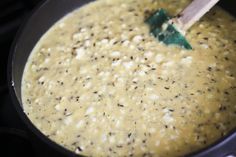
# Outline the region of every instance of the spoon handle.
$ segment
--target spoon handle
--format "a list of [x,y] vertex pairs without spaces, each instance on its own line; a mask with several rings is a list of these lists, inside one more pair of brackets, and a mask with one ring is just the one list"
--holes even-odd
[[181,29],[181,30],[185,31],[187,30],[195,23],[204,15],[220,0],[193,0],[193,2],[179,14],[179,16],[177,20],[179,25]]

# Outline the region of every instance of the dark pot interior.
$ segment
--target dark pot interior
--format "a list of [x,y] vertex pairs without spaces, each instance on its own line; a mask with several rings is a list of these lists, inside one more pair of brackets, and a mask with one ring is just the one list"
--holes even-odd
[[[57,0],[51,0],[41,5],[19,32],[12,49],[9,60],[8,67],[8,77],[9,87],[13,101],[18,112],[23,121],[25,122],[31,131],[52,149],[66,156],[74,156],[76,155],[69,151],[56,144],[43,135],[39,130],[37,130],[24,113],[22,109],[21,98],[21,80],[25,64],[31,51],[34,47],[37,42],[40,38],[55,22],[68,13],[77,8],[93,0],[82,0],[84,1],[76,0],[60,0],[60,2]],[[212,156],[217,157],[217,156],[222,157],[226,155],[231,153],[235,153],[236,145],[236,133],[231,133],[228,137],[217,142],[217,144],[205,149],[202,153],[192,154],[193,156],[200,157],[206,156],[208,157]],[[229,11],[232,15],[236,16],[236,12],[235,8],[236,4],[236,1],[221,1],[219,5]]]

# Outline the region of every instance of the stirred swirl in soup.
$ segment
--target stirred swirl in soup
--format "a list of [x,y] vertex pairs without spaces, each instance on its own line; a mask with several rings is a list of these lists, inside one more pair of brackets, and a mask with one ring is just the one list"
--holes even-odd
[[22,84],[22,97],[24,110],[36,127],[51,139],[66,148],[79,154],[96,157],[121,157],[125,156],[144,157],[173,157],[182,156],[205,147],[225,135],[236,126],[236,68],[236,23],[234,18],[217,6],[189,30],[186,37],[193,47],[193,50],[187,50],[174,46],[167,46],[161,43],[151,36],[149,28],[144,22],[157,8],[165,8],[170,14],[175,15],[191,1],[187,0],[100,0],[89,4],[67,15],[53,26],[38,42],[29,58],[24,72]]

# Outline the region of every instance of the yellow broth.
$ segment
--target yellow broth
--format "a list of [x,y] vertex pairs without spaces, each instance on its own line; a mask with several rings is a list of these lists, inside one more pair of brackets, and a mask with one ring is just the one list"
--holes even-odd
[[173,157],[182,156],[207,146],[223,136],[236,126],[236,83],[235,79],[236,71],[236,23],[234,18],[220,8],[216,7],[209,12],[205,17],[191,28],[187,33],[186,37],[193,47],[193,50],[185,50],[175,46],[167,46],[157,41],[149,32],[149,28],[144,22],[157,8],[165,8],[170,14],[175,15],[183,8],[189,4],[190,0],[100,0],[89,4],[67,15],[53,26],[41,39],[37,44],[28,60],[25,70],[22,83],[22,95],[24,110],[36,127],[51,139],[66,148],[79,154],[98,157],[115,156]]

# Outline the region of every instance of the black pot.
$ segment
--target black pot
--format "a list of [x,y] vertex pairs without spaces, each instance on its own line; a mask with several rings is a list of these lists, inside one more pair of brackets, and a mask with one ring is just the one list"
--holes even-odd
[[[33,125],[24,112],[22,108],[21,93],[21,82],[24,68],[28,58],[32,50],[38,41],[45,32],[57,21],[68,13],[76,9],[94,0],[48,0],[37,8],[24,26],[20,30],[14,43],[9,57],[8,68],[8,84],[13,103],[21,118],[26,124],[31,132],[38,138],[46,144],[51,151],[57,154],[52,156],[79,156],[74,153],[66,149],[52,141],[44,135]],[[203,150],[189,155],[195,157],[225,157],[228,155],[236,155],[236,131],[232,131],[228,136],[218,141],[207,148]],[[223,1],[219,4],[221,5],[232,14],[236,17],[236,9],[232,6],[236,6],[236,1]]]

